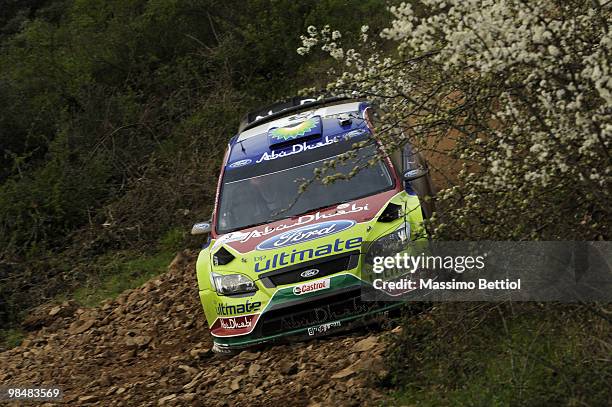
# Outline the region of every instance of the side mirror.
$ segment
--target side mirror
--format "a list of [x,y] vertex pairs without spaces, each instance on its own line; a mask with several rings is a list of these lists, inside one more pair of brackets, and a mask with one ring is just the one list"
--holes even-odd
[[191,232],[191,235],[199,235],[206,234],[210,233],[212,228],[210,222],[200,222],[202,223],[197,223],[193,225]]
[[427,168],[424,168],[420,167],[422,168],[411,169],[403,173],[403,180],[407,182],[413,181],[417,179],[421,178],[427,175],[429,171]]

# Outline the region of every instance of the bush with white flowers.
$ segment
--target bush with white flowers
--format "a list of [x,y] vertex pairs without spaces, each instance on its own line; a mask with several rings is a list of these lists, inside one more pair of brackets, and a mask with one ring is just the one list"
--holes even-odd
[[338,63],[325,93],[369,98],[380,107],[377,137],[390,148],[400,148],[409,138],[432,161],[439,178],[449,179],[437,197],[438,211],[432,223],[438,237],[458,239],[605,239],[609,237],[611,198],[612,81],[610,63],[612,55],[612,6],[598,1],[458,0],[422,0],[391,7],[393,22],[376,37],[363,25],[359,47],[343,50],[341,34],[327,27],[320,29],[310,26],[297,53],[327,52]]

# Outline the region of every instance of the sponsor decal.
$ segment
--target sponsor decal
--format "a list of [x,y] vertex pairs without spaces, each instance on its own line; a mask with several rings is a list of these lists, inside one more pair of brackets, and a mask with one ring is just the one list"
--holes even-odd
[[230,305],[219,303],[217,306],[216,311],[218,315],[232,315],[248,313],[254,312],[258,311],[261,307],[261,302],[250,302],[247,300],[245,304]]
[[350,204],[345,203],[338,205],[335,212],[328,213],[326,214],[319,211],[314,214],[302,215],[294,222],[284,223],[274,227],[266,226],[261,229],[256,229],[249,232],[234,232],[221,236],[216,242],[212,250],[224,243],[239,241],[243,243],[246,242],[252,238],[258,238],[298,226],[306,225],[313,222],[351,214],[369,210],[368,203],[361,206],[354,203]]
[[243,160],[236,161],[228,165],[229,168],[236,168],[244,166],[249,164],[253,162],[252,161],[251,159],[241,159]]
[[298,285],[293,287],[293,291],[294,295],[301,295],[322,290],[330,288],[330,279],[322,279],[324,280],[319,280]]
[[290,149],[279,151],[273,150],[269,153],[265,151],[255,163],[260,163],[264,161],[268,161],[289,156],[303,152],[320,148],[345,140],[360,136],[368,132],[366,129],[358,129],[347,133],[330,136],[326,135],[322,140],[312,144],[305,142],[293,144]]
[[257,246],[257,250],[270,250],[298,244],[308,241],[320,238],[346,230],[352,227],[357,222],[350,220],[336,220],[334,221],[328,221],[302,227],[281,233],[264,241]]
[[315,276],[319,273],[319,270],[317,269],[308,269],[310,270],[306,270],[301,273],[300,276],[304,278],[307,278]]
[[364,128],[360,128],[348,132],[344,134],[344,138],[347,139],[349,139],[361,136],[369,132],[368,131],[368,130]]
[[328,331],[332,328],[341,326],[341,321],[335,321],[333,322],[321,325],[314,327],[309,327],[308,330],[308,335],[311,336],[324,333]]
[[308,118],[315,113],[314,112],[312,109],[311,111],[307,111],[288,117],[287,118],[288,121],[294,121]]
[[240,329],[250,328],[252,325],[252,319],[244,317],[234,317],[230,318],[221,318],[220,321],[221,328],[233,330]]
[[259,317],[259,314],[252,314],[248,315],[229,317],[223,317],[217,318],[211,327],[210,331],[212,335],[221,337],[228,336],[236,336],[250,333],[254,328]]
[[256,160],[256,163],[260,163],[264,161],[268,161],[293,155],[301,153],[301,152],[316,149],[336,143],[343,139],[343,135],[332,136],[334,137],[325,136],[323,140],[316,143],[310,145],[305,142],[291,145],[291,149],[278,152],[276,150],[272,150],[271,153],[265,152],[262,154],[260,158]]
[[289,252],[275,253],[270,259],[266,255],[255,257],[254,271],[258,273],[274,269],[278,267],[291,265],[298,262],[302,262],[323,256],[339,253],[348,250],[359,249],[363,240],[360,236],[345,240],[338,238],[332,243],[325,244],[312,248],[308,248],[300,250],[294,249]]
[[326,324],[330,322],[353,316],[368,314],[379,309],[380,305],[373,301],[364,302],[357,298],[353,298],[350,302],[344,303],[341,308],[337,305],[333,308],[329,305],[315,308],[312,313],[312,317],[301,317],[298,315],[288,315],[281,318],[280,322],[281,330],[289,330],[309,327],[316,324]]
[[320,127],[320,118],[314,117],[295,125],[291,125],[286,127],[274,128],[269,131],[269,137],[273,140],[279,142],[286,141],[306,136],[314,130]]
[[417,175],[422,172],[422,169],[418,168],[416,169],[412,169],[405,172],[404,175],[406,177],[412,177]]

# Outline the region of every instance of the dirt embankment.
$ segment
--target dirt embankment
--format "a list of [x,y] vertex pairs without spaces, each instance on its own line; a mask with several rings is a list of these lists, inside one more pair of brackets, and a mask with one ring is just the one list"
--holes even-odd
[[386,372],[382,357],[386,339],[382,335],[363,332],[308,342],[271,346],[255,352],[244,352],[231,358],[223,357],[210,353],[211,340],[197,295],[194,267],[196,253],[185,252],[177,257],[170,266],[168,272],[136,289],[127,291],[116,299],[108,301],[98,308],[82,309],[71,303],[42,306],[25,323],[33,331],[20,346],[0,354],[0,385],[58,385],[64,390],[64,402],[70,405],[126,405],[149,406],[165,405],[238,406],[379,405],[383,398],[373,383]]

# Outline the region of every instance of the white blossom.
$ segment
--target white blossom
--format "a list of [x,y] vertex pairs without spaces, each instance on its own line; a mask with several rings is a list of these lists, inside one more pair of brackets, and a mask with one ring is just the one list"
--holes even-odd
[[[612,136],[612,78],[610,64],[612,52],[611,3],[570,1],[566,2],[530,2],[523,0],[421,0],[429,12],[418,14],[409,2],[389,8],[393,21],[379,34],[385,48],[373,41],[368,42],[369,27],[363,25],[360,36],[364,44],[361,48],[344,50],[339,43],[341,36],[327,26],[320,30],[308,28],[298,52],[309,53],[317,46],[344,66],[344,70],[327,88],[333,95],[362,95],[381,107],[383,120],[378,126],[377,138],[392,148],[399,148],[408,136],[425,151],[436,149],[430,145],[451,136],[457,145],[447,153],[470,164],[458,173],[460,184],[441,191],[438,199],[451,217],[438,225],[436,231],[447,233],[452,225],[465,228],[475,216],[487,224],[479,230],[515,238],[534,238],[546,228],[553,230],[559,222],[551,219],[582,219],[598,213],[609,213],[611,164],[609,158]],[[534,201],[556,204],[571,194],[589,197],[582,200],[575,199],[556,210],[535,206]],[[402,137],[391,136],[399,126]],[[396,49],[389,53],[389,43]]]

